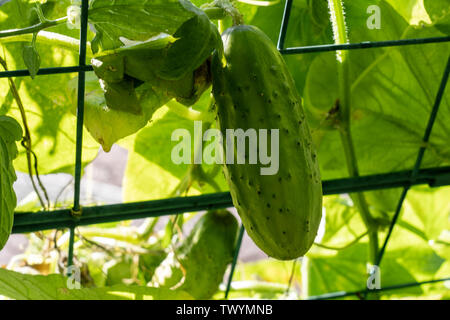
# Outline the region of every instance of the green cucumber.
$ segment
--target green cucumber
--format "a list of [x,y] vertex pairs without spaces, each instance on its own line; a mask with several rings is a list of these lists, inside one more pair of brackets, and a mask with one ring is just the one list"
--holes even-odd
[[225,163],[224,170],[234,204],[250,237],[268,256],[282,260],[294,259],[305,254],[312,245],[317,233],[322,214],[322,188],[317,156],[302,106],[300,96],[296,89],[294,81],[281,55],[268,37],[255,26],[237,25],[226,30],[222,36],[224,44],[224,59],[219,53],[215,53],[212,60],[213,92],[216,102],[218,125],[225,138],[227,129],[256,129],[279,130],[279,170],[273,175],[261,175],[261,168],[266,167],[259,162],[255,164],[237,164],[237,157],[235,152],[234,164]]
[[[210,299],[217,290],[222,281],[228,264],[232,262],[236,238],[237,237],[238,225],[236,218],[229,212],[225,210],[208,211],[197,222],[188,236],[174,252],[170,253],[167,257],[155,271],[152,281],[152,285],[168,288],[175,287],[187,292],[197,299]],[[184,275],[182,269],[186,270]]]

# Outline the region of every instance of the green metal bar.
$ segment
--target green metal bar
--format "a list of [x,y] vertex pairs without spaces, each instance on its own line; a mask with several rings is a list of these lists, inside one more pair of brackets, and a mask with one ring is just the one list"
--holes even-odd
[[[57,74],[72,73],[84,71],[93,71],[93,67],[89,65],[87,66],[79,66],[61,67],[43,68],[39,69],[37,75],[46,75]],[[28,70],[15,70],[13,71],[6,71],[0,72],[0,78],[17,77],[23,77],[28,76],[30,75]]]
[[[415,165],[411,174],[410,180],[412,185],[417,178],[419,173],[420,167],[432,129],[442,100],[448,80],[450,72],[450,56],[449,56],[435,100],[427,125],[423,138],[423,146],[419,150]],[[396,211],[392,220],[386,237],[383,245],[379,253],[376,261],[376,265],[380,264],[384,255],[386,248],[394,227],[400,214],[402,205],[409,189],[408,184],[404,189],[400,198],[397,206]]]
[[[280,53],[287,55],[317,52],[322,52],[342,50],[363,49],[381,47],[397,46],[421,44],[433,43],[450,42],[450,36],[446,37],[438,37],[426,38],[408,39],[387,41],[371,42],[365,42],[349,44],[344,44],[338,45],[334,44],[300,47],[283,49],[279,48]],[[37,75],[43,75],[67,73],[86,71],[91,71],[94,69],[89,65],[82,65],[78,66],[45,68],[40,69]],[[8,71],[4,71],[0,72],[0,78],[29,76],[28,70],[12,70]],[[280,37],[278,41],[278,45],[284,44],[284,40]]]
[[[74,227],[72,227],[70,228],[69,229],[70,234],[69,239],[68,258],[68,264],[67,262],[68,267],[72,266],[73,265],[73,261],[74,243],[74,236],[75,232]],[[70,274],[67,275],[70,276]]]
[[137,219],[149,217],[155,217],[174,214],[178,213],[225,208],[232,206],[231,198],[229,192],[219,193],[189,197],[182,197],[133,203],[88,207],[83,207],[83,214],[80,216],[73,216],[70,209],[55,210],[50,212],[30,213],[16,213],[13,229],[13,233],[24,233],[59,228],[67,228],[73,226],[78,226]]
[[284,45],[288,26],[290,14],[292,6],[293,1],[291,0],[286,0],[285,7],[282,20],[281,28],[277,45],[278,50],[280,50],[284,49]]
[[235,269],[240,251],[241,245],[242,245],[242,241],[245,230],[244,226],[242,225],[241,225],[238,238],[237,241],[233,259],[229,276],[227,281],[227,285],[225,293],[225,299],[228,299],[229,292],[231,287],[232,277],[233,279]]
[[[65,209],[36,213],[32,212],[15,214],[13,233],[25,233],[51,229],[119,221],[161,216],[179,213],[233,207],[232,200],[228,192],[174,198],[133,203],[123,203],[111,205],[83,207],[83,213],[80,217],[72,216],[70,209]],[[412,171],[403,171],[399,172],[374,175],[324,181],[323,190],[325,195],[347,193],[357,190],[365,191],[406,186],[411,185],[410,177]],[[444,167],[419,170],[417,176],[413,184],[427,184],[434,186],[450,185],[450,167]]]
[[450,36],[445,36],[443,37],[417,38],[412,39],[392,40],[372,42],[368,41],[366,42],[346,44],[337,44],[319,45],[300,47],[288,48],[280,50],[280,53],[286,55],[318,52],[322,52],[342,50],[364,49],[386,47],[425,44],[433,43],[450,42]]
[[[383,288],[371,290],[371,291],[376,292],[382,292],[387,291],[407,288],[412,287],[438,283],[441,282],[450,281],[450,277],[445,278],[420,282],[411,283],[396,285],[388,286]],[[362,290],[349,292],[341,291],[343,292],[337,292],[314,296],[307,298],[307,300],[321,300],[341,298],[358,295],[358,296],[364,293],[365,289]]]
[[[85,71],[80,69],[78,76],[78,86],[77,109],[77,121],[76,144],[75,174],[74,195],[74,199],[73,212],[78,213],[80,210],[80,198],[82,162],[82,144],[83,132],[84,110],[85,86]],[[83,0],[81,7],[81,22],[80,39],[79,62],[79,66],[84,67],[86,66],[86,53],[88,13],[88,0]]]

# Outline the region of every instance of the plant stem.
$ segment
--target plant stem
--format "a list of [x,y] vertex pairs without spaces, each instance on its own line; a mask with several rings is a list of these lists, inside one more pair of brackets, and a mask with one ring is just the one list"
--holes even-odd
[[211,7],[204,7],[206,8],[202,8],[202,9],[208,17],[209,19],[214,20],[221,20],[226,18],[227,17],[227,13],[226,12],[223,8]]
[[[38,160],[36,155],[32,149],[31,133],[28,126],[25,109],[13,79],[9,77],[8,79],[11,92],[18,106],[21,116],[24,129],[24,136],[22,142],[22,146],[25,148],[26,152],[28,171],[32,186],[44,210],[48,210],[50,207],[50,203],[47,191],[42,182],[39,175],[38,168]],[[35,183],[33,175],[32,156],[34,160],[34,170],[36,175],[36,179],[43,193],[47,203],[44,202],[38,189]],[[5,71],[8,71],[7,65],[5,60],[0,57],[0,63]]]
[[[359,174],[356,155],[351,133],[351,88],[349,76],[349,68],[348,51],[336,51],[337,57],[339,92],[339,130],[345,156],[347,168],[350,177],[357,177]],[[376,224],[371,215],[365,198],[362,193],[349,194],[359,212],[368,232],[369,240],[369,256],[371,264],[375,263],[378,251],[378,237]],[[341,0],[328,0],[333,29],[334,39],[336,44],[343,44],[348,43],[348,38],[345,21],[343,5]]]
[[349,243],[341,247],[335,247],[326,245],[319,243],[314,242],[314,245],[325,249],[338,251],[341,250],[345,249],[359,242],[360,238],[361,239],[368,234],[368,232],[364,232],[364,233],[357,237]]
[[160,217],[156,217],[152,218],[147,218],[144,223],[143,226],[143,230],[140,234],[139,232],[139,239],[146,241],[148,240],[153,233],[155,227],[158,222]]
[[[78,53],[79,51],[79,40],[71,37],[52,32],[44,31],[37,33],[36,42],[40,44],[54,45],[56,47],[66,49],[73,52]],[[31,42],[33,38],[33,33],[27,33],[25,34],[20,34],[12,36],[4,37],[0,37],[0,44],[12,43],[17,42]],[[90,47],[90,43],[87,41],[87,57],[92,58]]]
[[117,228],[113,229],[101,228],[90,227],[86,228],[78,228],[79,233],[84,237],[100,237],[114,239],[120,241],[129,242],[127,243],[137,244],[141,243],[141,239],[135,230],[126,228]]
[[[215,19],[223,20],[227,16],[231,17],[233,21],[233,25],[237,25],[244,24],[243,16],[236,7],[232,4],[230,0],[216,0],[211,3],[202,6],[202,10],[209,16],[210,15],[212,16],[220,13],[225,15]],[[208,13],[209,10],[212,13]]]
[[166,103],[166,105],[169,109],[177,114],[182,117],[189,120],[196,121],[211,121],[212,117],[212,115],[203,112],[197,111],[191,108],[189,108],[176,101],[177,100],[173,99]]
[[36,33],[44,29],[61,24],[66,23],[67,19],[67,17],[63,17],[55,20],[49,20],[41,22],[35,25],[19,29],[12,29],[0,31],[0,38],[26,34],[31,34]]

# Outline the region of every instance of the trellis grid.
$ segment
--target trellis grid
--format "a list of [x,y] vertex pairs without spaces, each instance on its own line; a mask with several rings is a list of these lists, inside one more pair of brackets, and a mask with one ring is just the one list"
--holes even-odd
[[[182,197],[131,203],[123,203],[111,205],[81,207],[80,200],[82,161],[82,140],[84,113],[85,73],[93,70],[92,66],[86,64],[88,17],[88,0],[82,0],[79,57],[78,66],[43,68],[36,75],[46,75],[78,72],[78,78],[76,147],[74,181],[74,196],[72,208],[35,213],[31,212],[15,214],[12,233],[25,233],[53,229],[68,228],[70,232],[68,255],[68,266],[73,264],[74,229],[79,226],[177,214],[187,212],[233,207],[229,192],[208,194],[199,196]],[[449,56],[423,137],[423,143],[418,152],[415,164],[412,170],[322,181],[324,195],[348,193],[402,187],[403,189],[386,237],[376,260],[376,266],[380,265],[391,234],[398,218],[406,195],[411,186],[425,184],[434,187],[450,185],[450,166],[420,169],[426,146],[431,133],[450,73],[450,56]],[[277,46],[280,54],[287,55],[343,50],[362,49],[446,42],[450,42],[450,36],[341,44],[333,44],[288,48],[284,47],[293,0],[286,0]],[[241,225],[225,293],[225,299],[228,296],[244,233],[244,227]],[[365,295],[370,290],[365,288],[358,291],[346,292],[336,292],[312,297],[308,299],[326,299]],[[421,282],[409,283],[372,290],[369,292],[377,292],[417,286],[450,280],[449,277]],[[29,70],[0,71],[0,78],[29,76]]]

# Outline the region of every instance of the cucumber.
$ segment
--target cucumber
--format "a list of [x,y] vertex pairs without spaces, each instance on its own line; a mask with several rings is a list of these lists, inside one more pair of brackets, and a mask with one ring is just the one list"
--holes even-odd
[[[187,292],[197,299],[210,299],[218,289],[221,282],[222,282],[227,265],[232,262],[236,238],[237,237],[238,225],[236,218],[229,212],[225,210],[208,211],[197,222],[188,236],[174,252],[170,253],[167,257],[156,270],[151,283],[155,286],[170,288],[175,287]],[[185,271],[185,277],[183,274],[182,267]]]
[[218,126],[225,138],[227,129],[262,129],[279,129],[279,167],[277,173],[270,175],[261,175],[261,168],[266,167],[259,162],[250,165],[248,160],[243,164],[237,164],[237,155],[234,151],[234,164],[225,163],[224,170],[234,204],[250,237],[268,256],[282,260],[294,259],[305,254],[312,245],[317,233],[322,213],[322,188],[317,156],[302,106],[300,96],[296,89],[294,81],[281,55],[268,37],[256,27],[247,25],[237,25],[226,30],[221,37],[224,43],[224,58],[217,51],[212,58],[213,94],[216,101]]

